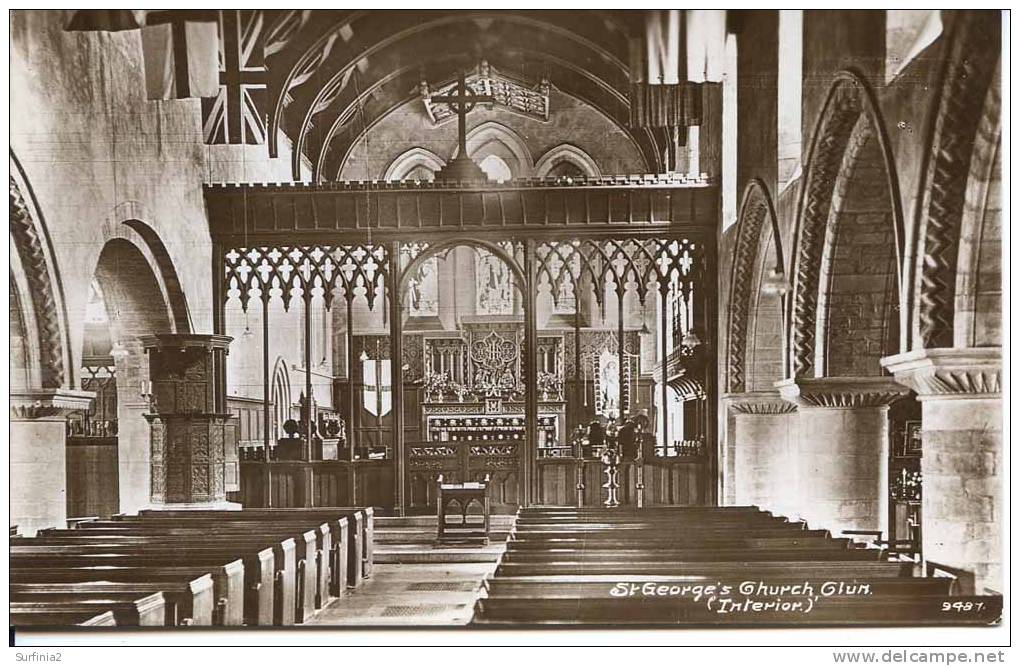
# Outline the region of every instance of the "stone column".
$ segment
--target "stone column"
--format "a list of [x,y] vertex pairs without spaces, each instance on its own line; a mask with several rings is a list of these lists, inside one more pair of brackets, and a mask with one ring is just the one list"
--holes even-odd
[[726,395],[724,400],[732,414],[732,442],[734,499],[737,505],[756,505],[777,514],[796,519],[799,514],[797,507],[797,492],[798,482],[795,456],[790,448],[794,441],[790,435],[794,423],[796,407],[781,398],[778,392],[769,391]]
[[1002,538],[1005,518],[1003,496],[1003,422],[1001,388],[1001,348],[941,348],[914,351],[885,358],[881,362],[900,381],[914,390],[922,404],[922,528],[923,554],[926,560],[974,572],[977,593],[987,588],[1002,592]]
[[58,389],[29,389],[12,391],[10,398],[10,515],[11,525],[17,525],[20,534],[31,536],[40,528],[65,527],[66,513],[66,417],[71,411],[88,409],[93,392]]
[[218,335],[167,334],[143,337],[142,342],[148,355],[151,386],[151,407],[147,417],[150,423],[151,508],[181,509],[240,508],[239,504],[226,502],[226,491],[236,484],[237,451],[235,425],[226,407],[225,364],[230,337]]
[[786,380],[775,383],[782,397],[798,406],[797,427],[797,464],[799,479],[797,498],[801,516],[811,527],[828,529],[837,536],[844,530],[887,530],[888,505],[888,405],[907,393],[907,389],[888,377],[828,378]]

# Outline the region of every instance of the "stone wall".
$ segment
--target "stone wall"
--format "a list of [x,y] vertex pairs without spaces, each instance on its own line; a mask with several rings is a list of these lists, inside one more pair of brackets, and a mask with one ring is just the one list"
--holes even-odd
[[[265,146],[208,146],[203,143],[200,99],[153,101],[146,100],[140,32],[64,32],[67,11],[13,11],[11,17],[11,150],[23,167],[50,236],[66,305],[73,368],[80,364],[90,284],[100,262],[100,254],[112,239],[128,239],[142,251],[149,247],[123,223],[134,220],[142,221],[167,253],[193,332],[211,331],[211,246],[202,192],[202,182],[290,180],[290,155],[285,141],[279,159],[270,160]],[[23,488],[12,487],[12,521],[29,520],[42,526],[62,521],[64,500],[63,424],[17,422],[12,433],[12,459],[20,465],[46,457],[37,468],[48,473],[22,475]],[[125,340],[129,353],[124,362],[121,423],[121,510],[132,510],[143,504],[148,493],[148,441],[138,383],[146,370],[140,350]],[[143,308],[166,308],[171,305],[125,301],[118,316],[125,321]],[[121,270],[116,280],[149,279],[129,270]],[[46,516],[35,514],[48,506]]]

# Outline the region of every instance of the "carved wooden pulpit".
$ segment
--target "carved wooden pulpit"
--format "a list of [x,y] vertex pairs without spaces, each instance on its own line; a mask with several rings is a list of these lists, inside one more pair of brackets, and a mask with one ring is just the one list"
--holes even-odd
[[238,489],[238,457],[235,426],[226,405],[226,356],[231,337],[220,335],[165,334],[143,337],[142,342],[149,359],[150,388],[146,391],[150,400],[150,409],[146,417],[150,424],[150,464],[151,476],[150,499],[154,508],[241,508],[239,504],[227,502],[226,492]]
[[[490,476],[486,475],[484,481],[452,484],[443,484],[443,475],[437,478],[438,490],[437,504],[438,522],[438,541],[442,544],[454,543],[487,545],[490,519],[489,486]],[[476,504],[482,511],[481,515],[469,514],[469,508]]]

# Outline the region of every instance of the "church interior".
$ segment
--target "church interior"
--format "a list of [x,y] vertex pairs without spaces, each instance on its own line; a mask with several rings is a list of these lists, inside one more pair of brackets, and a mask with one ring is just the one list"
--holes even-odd
[[[994,624],[1002,611],[1005,522],[1002,372],[1001,86],[1002,16],[995,10],[229,10],[16,10],[10,14],[10,493],[12,626],[663,624]],[[803,580],[837,585],[808,613],[798,592],[772,587]],[[706,607],[696,582],[725,586],[730,612]]]

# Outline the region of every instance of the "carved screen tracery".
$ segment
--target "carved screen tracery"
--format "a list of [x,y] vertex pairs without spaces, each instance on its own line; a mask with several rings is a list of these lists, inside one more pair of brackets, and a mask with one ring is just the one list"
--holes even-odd
[[704,258],[700,246],[688,239],[636,238],[611,238],[607,239],[576,239],[560,241],[542,241],[536,249],[538,284],[548,286],[556,307],[562,299],[580,298],[579,288],[591,289],[601,310],[605,309],[605,292],[596,286],[611,284],[618,294],[629,287],[634,290],[643,306],[653,286],[664,292],[671,285],[693,285],[696,270]]
[[314,295],[321,295],[328,310],[335,296],[341,295],[352,300],[363,296],[370,309],[374,309],[377,299],[387,285],[389,253],[386,246],[367,244],[347,245],[277,246],[239,247],[229,249],[224,256],[225,298],[238,297],[245,312],[251,298],[256,297],[266,302],[279,297],[287,310],[293,297],[310,298]]

